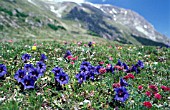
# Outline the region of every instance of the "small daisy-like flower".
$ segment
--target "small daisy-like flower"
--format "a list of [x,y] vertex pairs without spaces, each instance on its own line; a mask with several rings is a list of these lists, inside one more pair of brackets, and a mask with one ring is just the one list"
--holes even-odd
[[21,81],[26,74],[26,71],[24,70],[20,69],[15,73],[14,78],[19,82],[17,83],[21,82]]
[[33,47],[32,45],[32,49],[34,52],[37,48],[35,44]]
[[58,74],[57,75],[55,78],[56,81],[60,83],[60,85],[67,84],[69,80],[69,77],[65,72],[61,72]]
[[3,78],[6,73],[7,75],[7,69],[5,65],[4,64],[0,64],[0,79],[2,76]]
[[120,88],[116,88],[114,89],[116,93],[115,96],[115,98],[114,99],[118,101],[124,102],[129,98],[129,94],[126,88],[124,87],[118,87]]

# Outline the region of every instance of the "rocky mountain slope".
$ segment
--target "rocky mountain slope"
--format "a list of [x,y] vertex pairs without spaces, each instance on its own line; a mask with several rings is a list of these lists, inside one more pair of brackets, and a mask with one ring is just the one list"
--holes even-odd
[[[58,35],[63,36],[96,36],[106,38],[106,39],[118,41],[124,43],[136,44],[153,45],[161,45],[168,44],[169,40],[167,37],[157,32],[152,25],[148,22],[141,16],[134,11],[121,8],[110,5],[101,5],[89,3],[83,3],[79,4],[71,2],[55,2],[55,0],[1,0],[0,3],[1,8],[0,9],[0,27],[3,33],[5,30],[9,33],[15,33],[11,31],[17,30],[21,30],[21,32],[16,32],[15,35],[22,32],[24,29],[27,34],[25,35],[30,35],[35,37],[44,35],[44,32],[47,32],[50,38],[57,37]],[[9,36],[14,34],[8,34]],[[42,38],[46,38],[45,36]]]

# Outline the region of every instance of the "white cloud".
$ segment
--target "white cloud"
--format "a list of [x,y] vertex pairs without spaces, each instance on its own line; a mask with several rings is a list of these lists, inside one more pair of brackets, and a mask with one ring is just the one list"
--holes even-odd
[[57,2],[69,1],[77,3],[83,3],[87,0],[53,0]]

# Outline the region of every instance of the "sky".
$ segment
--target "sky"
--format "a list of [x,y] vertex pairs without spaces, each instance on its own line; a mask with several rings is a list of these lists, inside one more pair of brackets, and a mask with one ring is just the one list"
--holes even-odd
[[146,20],[152,24],[157,31],[165,35],[170,38],[170,0],[55,0],[58,1],[71,1],[79,3],[85,2],[86,1],[97,4],[109,4],[113,5],[127,9],[130,9],[138,13],[143,16]]

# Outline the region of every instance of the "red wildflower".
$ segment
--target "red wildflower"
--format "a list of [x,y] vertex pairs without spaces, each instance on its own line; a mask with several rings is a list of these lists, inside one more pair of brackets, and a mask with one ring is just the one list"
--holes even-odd
[[128,78],[129,80],[129,76],[127,75],[122,78],[127,80]]
[[115,66],[114,67],[114,68],[119,70],[123,70],[123,67],[117,65]]
[[149,85],[149,87],[152,91],[153,94],[158,93],[158,87],[155,85]]
[[155,93],[157,94],[154,94],[154,98],[158,99],[159,101],[162,97],[159,93]]
[[149,91],[148,90],[145,94],[149,97],[151,97],[151,92]]
[[69,62],[73,65],[74,65],[74,62]]
[[151,108],[152,106],[152,105],[149,101],[145,101],[144,103],[143,101],[143,105],[148,108]]
[[105,63],[102,61],[98,63],[101,65],[103,65]]
[[120,83],[115,83],[111,86],[114,88],[116,88],[121,87]]
[[78,59],[78,56],[74,57],[70,58],[74,61]]
[[73,58],[70,54],[69,56],[67,56],[68,61],[69,60]]
[[128,74],[129,78],[134,79],[135,78],[133,74],[130,73]]
[[104,68],[100,68],[99,71],[100,74],[102,74],[106,73],[106,69]]
[[166,86],[161,86],[161,89],[166,92],[169,91],[170,91],[170,88]]
[[138,90],[141,90],[139,91],[143,90],[143,86],[141,85],[139,85],[138,88]]

